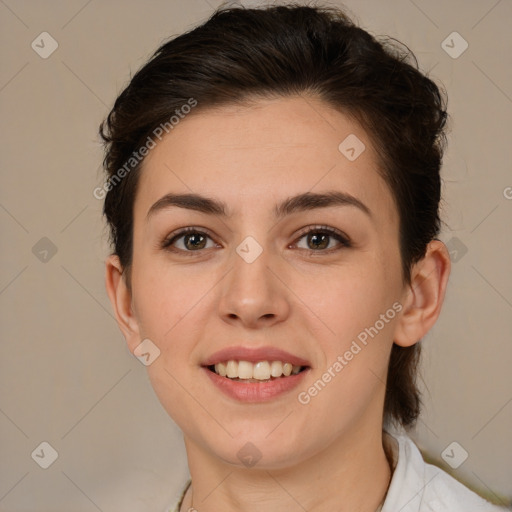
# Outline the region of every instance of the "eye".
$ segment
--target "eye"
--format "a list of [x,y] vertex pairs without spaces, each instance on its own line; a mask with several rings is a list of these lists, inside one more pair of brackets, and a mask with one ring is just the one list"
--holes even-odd
[[[188,227],[170,235],[162,243],[162,248],[177,252],[198,252],[204,249],[214,248],[215,244],[209,235],[205,232],[193,227]],[[208,238],[211,242],[208,246]]]
[[306,247],[297,247],[312,252],[329,252],[341,249],[342,248],[351,247],[351,243],[348,237],[341,232],[332,228],[325,226],[314,226],[316,227],[311,227],[299,237],[299,241],[305,238],[305,243]]

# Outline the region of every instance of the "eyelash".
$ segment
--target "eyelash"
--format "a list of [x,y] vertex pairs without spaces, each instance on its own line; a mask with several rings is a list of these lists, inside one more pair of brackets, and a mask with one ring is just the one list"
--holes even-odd
[[[330,227],[317,225],[307,228],[299,234],[294,244],[309,234],[324,234],[336,239],[340,244],[335,248],[314,250],[312,249],[300,249],[306,251],[311,255],[317,255],[321,253],[328,254],[346,248],[353,247],[350,239],[343,233]],[[213,237],[208,234],[203,228],[188,227],[166,237],[161,244],[161,248],[169,251],[189,256],[193,256],[197,253],[203,252],[206,249],[200,249],[196,251],[192,251],[173,248],[172,244],[187,234],[195,234],[204,235],[213,240]]]

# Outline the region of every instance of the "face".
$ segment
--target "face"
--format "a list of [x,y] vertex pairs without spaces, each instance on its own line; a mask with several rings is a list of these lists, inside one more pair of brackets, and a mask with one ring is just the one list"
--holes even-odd
[[[149,154],[142,169],[134,209],[134,233],[131,306],[136,329],[127,337],[131,350],[148,337],[161,353],[147,368],[153,387],[165,409],[183,430],[187,444],[219,459],[240,465],[244,452],[258,458],[260,467],[277,468],[304,461],[339,441],[380,431],[388,360],[404,294],[399,247],[399,218],[391,193],[378,172],[378,160],[368,136],[357,123],[316,99],[293,98],[260,101],[252,107],[228,107],[196,113],[183,120]],[[348,136],[357,137],[366,147],[357,158],[342,143]],[[238,381],[213,372],[218,362],[217,371],[247,378]],[[272,367],[277,375],[290,370],[290,362],[293,375],[269,378]],[[201,197],[184,201],[170,196],[193,194]]]

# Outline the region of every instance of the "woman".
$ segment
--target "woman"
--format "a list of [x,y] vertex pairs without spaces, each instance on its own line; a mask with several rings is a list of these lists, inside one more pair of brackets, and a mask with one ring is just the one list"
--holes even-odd
[[439,231],[440,169],[444,144],[445,106],[438,88],[402,50],[377,41],[335,9],[288,5],[261,9],[228,8],[215,13],[206,23],[164,44],[126,86],[100,130],[106,145],[105,214],[112,233],[113,253],[106,262],[106,286],[120,327],[131,351],[145,363],[158,399],[183,432],[191,479],[176,510],[221,511],[285,510],[386,512],[433,511],[491,511],[495,508],[436,467],[424,463],[417,448],[405,433],[419,417],[420,401],[415,379],[421,340],[439,317],[450,270],[448,250],[436,237]]

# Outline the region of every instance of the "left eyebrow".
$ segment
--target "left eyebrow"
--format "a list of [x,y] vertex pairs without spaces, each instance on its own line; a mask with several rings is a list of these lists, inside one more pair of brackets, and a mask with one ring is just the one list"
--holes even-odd
[[313,193],[309,192],[290,197],[275,207],[274,214],[276,218],[281,218],[296,212],[321,208],[336,206],[352,206],[359,209],[372,218],[371,210],[361,201],[357,198],[347,193],[339,191],[328,191],[323,193]]
[[[308,192],[296,195],[286,199],[281,203],[275,206],[274,211],[275,218],[279,219],[297,212],[329,207],[336,206],[351,206],[359,209],[372,218],[372,212],[364,203],[355,197],[347,193],[339,191],[328,191],[323,193],[316,193]],[[197,211],[201,213],[223,217],[230,217],[226,204],[221,201],[193,193],[185,194],[177,194],[169,193],[157,200],[150,208],[146,216],[146,220],[159,211],[173,206],[186,209]]]

